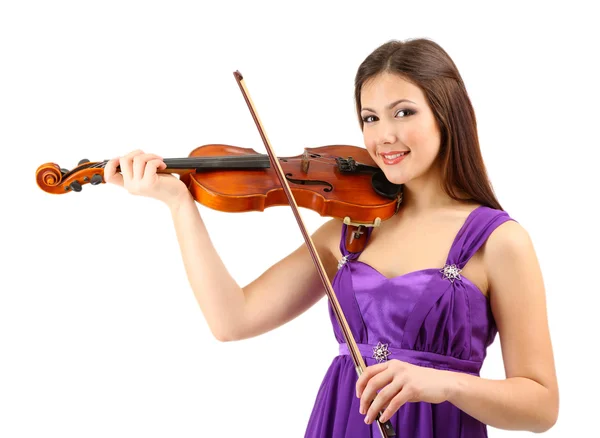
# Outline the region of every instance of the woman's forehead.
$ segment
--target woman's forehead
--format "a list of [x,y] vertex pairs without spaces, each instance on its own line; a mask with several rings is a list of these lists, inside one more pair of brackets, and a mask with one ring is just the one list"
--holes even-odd
[[420,88],[398,75],[387,73],[383,73],[370,79],[364,83],[361,89],[361,107],[370,107],[375,106],[381,109],[385,109],[388,105],[403,99],[410,101],[415,104],[423,103],[424,99],[424,95]]

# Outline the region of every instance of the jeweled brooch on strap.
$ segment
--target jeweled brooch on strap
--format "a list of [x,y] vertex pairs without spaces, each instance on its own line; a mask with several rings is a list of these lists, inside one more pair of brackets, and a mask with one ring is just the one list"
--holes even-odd
[[458,268],[455,264],[450,265],[446,264],[443,269],[439,271],[443,273],[443,277],[447,279],[452,283],[456,279],[460,280],[461,278],[460,273],[462,270]]

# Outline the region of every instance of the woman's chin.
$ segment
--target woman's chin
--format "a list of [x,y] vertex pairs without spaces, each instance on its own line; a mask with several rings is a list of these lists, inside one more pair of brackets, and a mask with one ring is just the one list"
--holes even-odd
[[386,173],[384,172],[385,175],[387,180],[392,183],[397,185],[404,184],[410,180],[410,178],[408,178],[404,175],[400,175],[391,173]]

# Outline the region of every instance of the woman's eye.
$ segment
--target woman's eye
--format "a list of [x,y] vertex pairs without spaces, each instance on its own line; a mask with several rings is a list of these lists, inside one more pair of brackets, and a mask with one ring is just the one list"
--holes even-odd
[[404,113],[406,115],[403,118],[407,115],[411,115],[415,112],[409,109],[401,109],[397,111],[395,115],[397,117],[400,113]]
[[362,118],[363,122],[366,123],[370,123],[374,121],[375,121],[376,117],[372,115],[370,115]]

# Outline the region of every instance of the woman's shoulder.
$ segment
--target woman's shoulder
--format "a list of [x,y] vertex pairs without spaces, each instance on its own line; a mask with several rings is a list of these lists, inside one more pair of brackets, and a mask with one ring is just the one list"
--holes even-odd
[[484,263],[488,266],[496,265],[506,259],[513,258],[531,257],[534,253],[533,243],[529,232],[523,225],[506,215],[508,219],[498,225],[490,234],[484,245],[483,251],[483,257]]

